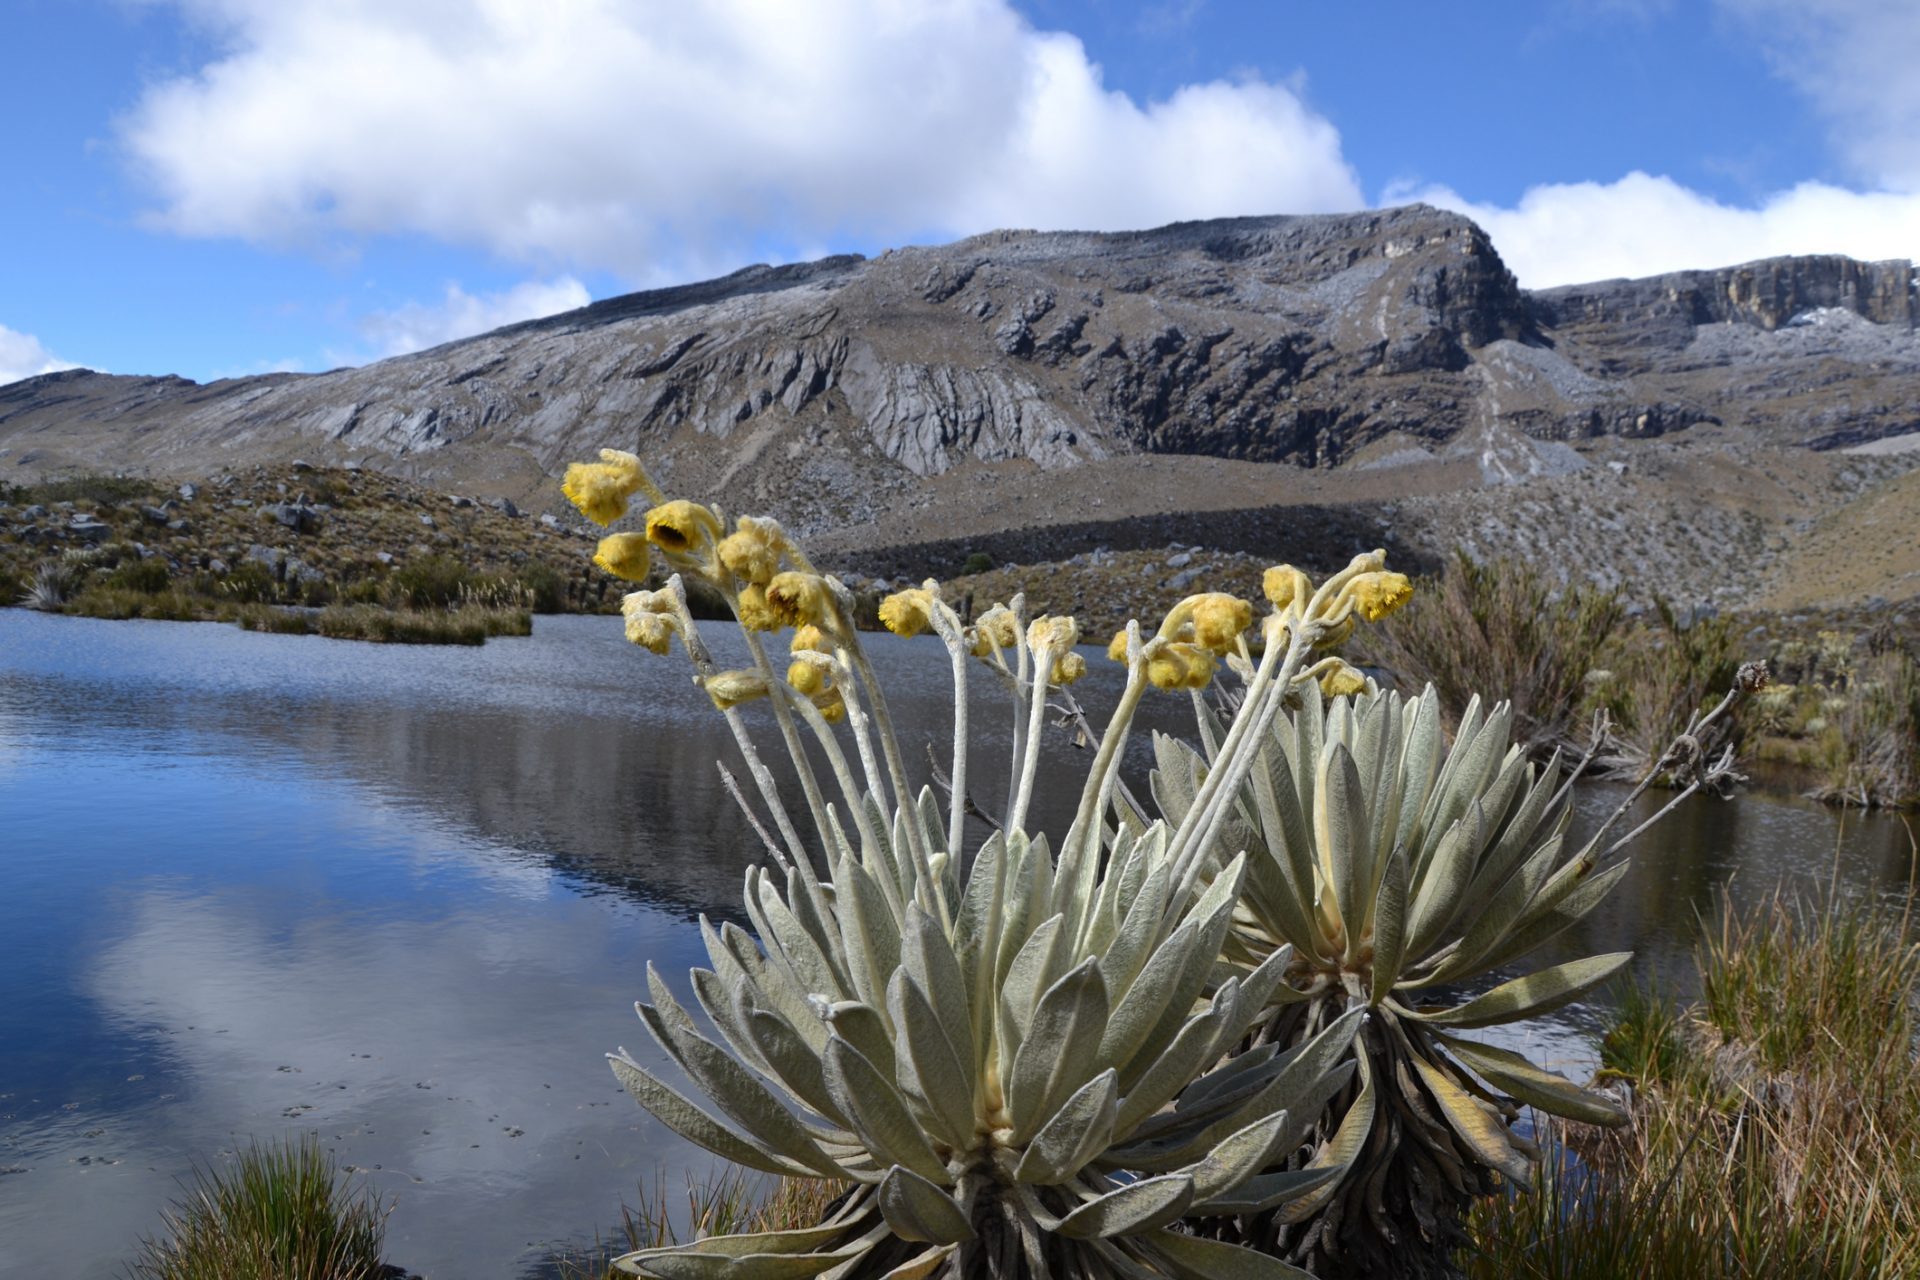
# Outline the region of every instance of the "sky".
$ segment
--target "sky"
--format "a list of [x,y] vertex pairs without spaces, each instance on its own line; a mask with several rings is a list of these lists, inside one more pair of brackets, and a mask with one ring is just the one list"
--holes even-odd
[[1427,200],[1477,219],[1526,287],[1717,266],[1793,252],[1920,258],[1920,4],[1913,0],[1269,0],[152,0],[0,0],[0,107],[8,153],[0,188],[0,383],[66,367],[214,379],[366,363],[625,292],[715,276],[746,265],[949,240],[998,227],[1127,229],[1214,216],[1342,211]]

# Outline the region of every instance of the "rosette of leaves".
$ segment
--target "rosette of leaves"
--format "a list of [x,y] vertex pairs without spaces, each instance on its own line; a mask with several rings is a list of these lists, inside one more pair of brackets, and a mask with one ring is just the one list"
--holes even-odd
[[[1570,856],[1562,847],[1570,813],[1558,758],[1537,769],[1510,740],[1511,708],[1470,703],[1450,746],[1442,734],[1440,702],[1431,690],[1408,700],[1392,692],[1324,701],[1310,684],[1297,711],[1278,718],[1238,802],[1238,826],[1222,836],[1221,847],[1247,849],[1249,872],[1226,954],[1239,967],[1264,967],[1275,954],[1290,954],[1281,999],[1252,1042],[1298,1044],[1358,1008],[1374,1013],[1354,1043],[1358,1072],[1315,1127],[1313,1154],[1291,1159],[1290,1168],[1347,1170],[1286,1205],[1242,1220],[1238,1236],[1309,1267],[1319,1276],[1447,1274],[1465,1205],[1506,1178],[1524,1180],[1537,1151],[1514,1127],[1520,1103],[1591,1124],[1617,1124],[1625,1117],[1612,1101],[1469,1033],[1557,1010],[1620,971],[1630,952],[1563,962],[1483,988],[1592,911],[1626,873],[1625,861],[1597,870],[1592,844]],[[1160,737],[1153,790],[1168,820],[1179,821],[1208,765],[1191,747]]]
[[1120,830],[1106,845],[1068,838],[1057,866],[1043,838],[993,835],[960,878],[942,850],[923,862],[908,852],[904,823],[922,820],[928,847],[941,848],[939,809],[924,795],[919,813],[885,825],[870,801],[861,852],[832,830],[829,881],[800,868],[747,874],[745,904],[760,941],[734,925],[702,925],[711,967],[692,971],[692,992],[717,1038],[711,1038],[650,968],[651,1003],[637,1006],[650,1034],[696,1089],[680,1092],[622,1050],[612,1067],[639,1103],[673,1131],[733,1162],[770,1173],[836,1179],[848,1188],[826,1220],[804,1229],[718,1237],[618,1258],[622,1270],[677,1280],[714,1277],[1107,1276],[1222,1277],[1299,1276],[1283,1261],[1174,1227],[1198,1215],[1252,1215],[1272,1210],[1337,1178],[1338,1167],[1283,1168],[1331,1097],[1348,1086],[1359,1010],[1334,1018],[1295,1046],[1245,1045],[1293,962],[1284,944],[1237,973],[1219,970],[1246,864],[1239,858],[1184,902],[1177,902],[1164,825]]

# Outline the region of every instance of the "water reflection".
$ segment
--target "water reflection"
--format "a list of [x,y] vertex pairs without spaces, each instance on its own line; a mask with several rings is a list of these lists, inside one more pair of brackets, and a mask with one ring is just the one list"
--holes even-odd
[[[512,1276],[564,1239],[588,1239],[640,1176],[704,1164],[617,1093],[599,1055],[618,1043],[647,1043],[630,1010],[648,959],[681,971],[698,951],[689,916],[731,909],[758,842],[719,788],[712,760],[732,748],[681,664],[637,654],[607,619],[540,619],[534,637],[457,651],[349,645],[202,625],[92,622],[0,610],[0,875],[0,1274],[112,1275],[195,1159],[283,1130],[312,1129],[401,1203],[392,1220],[392,1256],[432,1276]],[[1635,870],[1603,910],[1554,945],[1565,956],[1634,947],[1642,972],[1685,973],[1693,922],[1726,889],[1757,895],[1784,878],[1895,893],[1908,881],[1908,842],[1897,823],[1854,820],[1839,842],[1831,815],[1796,803],[1689,801],[1635,857]],[[912,761],[945,747],[945,692],[889,682]],[[1574,1009],[1518,1041],[1552,1063],[1576,1067],[1590,1057],[1590,1012]],[[884,678],[928,659],[928,648],[879,637],[874,652]],[[991,809],[1004,789],[1004,758],[975,757],[978,797]],[[1097,661],[1087,698],[1097,720],[1117,688],[1113,669]],[[1042,796],[1044,823],[1062,825],[1072,794]],[[1580,822],[1592,823],[1613,797],[1598,790],[1582,798]],[[1057,734],[1046,748],[1057,767],[1085,767]],[[981,680],[977,715],[1004,715],[998,692]],[[1185,702],[1168,698],[1153,714],[1183,728]],[[1129,754],[1136,777],[1151,760],[1145,733]]]

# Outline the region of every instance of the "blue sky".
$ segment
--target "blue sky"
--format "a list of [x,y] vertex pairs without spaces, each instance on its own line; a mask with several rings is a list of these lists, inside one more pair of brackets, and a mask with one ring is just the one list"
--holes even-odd
[[1920,4],[1899,0],[1492,0],[1453,6],[1425,0],[1157,0],[702,0],[0,0],[9,160],[0,203],[0,382],[75,363],[119,373],[177,373],[196,379],[363,362],[622,292],[773,261],[945,240],[998,226],[1120,228],[1226,214],[1332,211],[1428,198],[1479,218],[1524,284],[1541,285],[1813,252],[1920,257]]

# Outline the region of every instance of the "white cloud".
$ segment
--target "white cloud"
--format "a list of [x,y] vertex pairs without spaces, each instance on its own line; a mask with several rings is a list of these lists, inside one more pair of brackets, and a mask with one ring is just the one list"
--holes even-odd
[[373,312],[360,322],[362,334],[379,349],[380,357],[403,355],[524,320],[535,319],[582,307],[592,300],[585,286],[570,276],[548,281],[527,281],[501,292],[471,295],[454,283],[447,284],[441,303],[431,306],[413,303],[392,310]]
[[300,244],[387,233],[420,233],[531,262],[613,270],[632,280],[659,280],[766,252],[768,229],[786,246],[843,238],[965,234],[999,226],[1133,228],[1184,218],[1358,208],[1364,202],[1335,130],[1290,88],[1254,79],[1188,85],[1164,101],[1144,103],[1107,89],[1077,38],[1034,30],[1003,0],[735,0],[648,6],[601,0],[538,7],[515,0],[171,0],[213,29],[223,55],[194,75],[154,84],[120,126],[122,141],[159,196],[154,222],[181,234]]
[[1870,260],[1920,257],[1920,196],[1890,192],[1858,192],[1811,182],[1771,196],[1754,209],[1723,205],[1668,178],[1635,172],[1613,183],[1552,184],[1529,188],[1515,208],[1471,202],[1446,187],[1389,190],[1388,201],[1419,199],[1469,215],[1484,228],[1522,285],[1530,288],[1730,265],[1776,255],[1834,253]]
[[59,359],[46,349],[36,337],[0,325],[0,385],[43,374],[80,367],[70,362]]
[[1719,0],[1722,9],[1735,16],[1760,44],[1776,73],[1802,91],[1827,121],[1836,145],[1864,179],[1893,190],[1920,193],[1920,5],[1911,0]]

